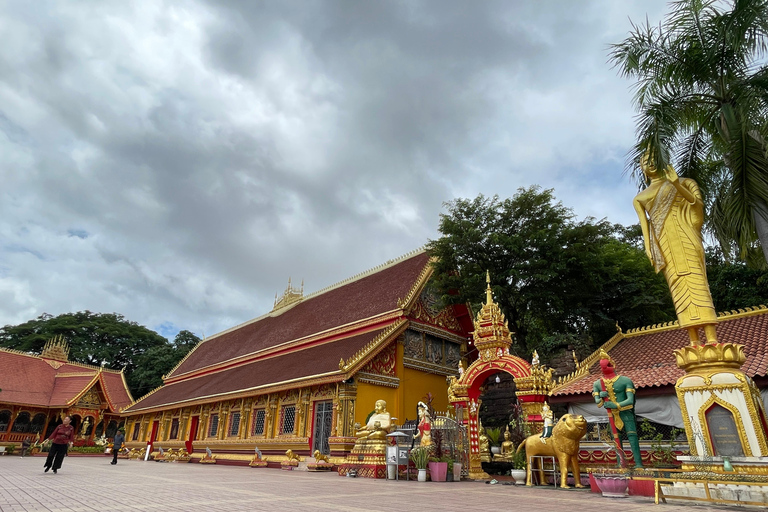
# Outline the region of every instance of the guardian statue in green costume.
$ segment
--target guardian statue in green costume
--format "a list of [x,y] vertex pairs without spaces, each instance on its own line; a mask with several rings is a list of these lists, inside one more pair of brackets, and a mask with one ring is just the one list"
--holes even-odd
[[593,395],[598,407],[604,407],[608,415],[610,425],[617,448],[623,451],[622,441],[619,437],[619,431],[624,431],[629,441],[636,468],[643,467],[641,457],[634,409],[635,401],[635,392],[634,385],[628,377],[615,374],[614,362],[605,351],[600,350],[600,366],[603,377],[595,382],[593,388]]

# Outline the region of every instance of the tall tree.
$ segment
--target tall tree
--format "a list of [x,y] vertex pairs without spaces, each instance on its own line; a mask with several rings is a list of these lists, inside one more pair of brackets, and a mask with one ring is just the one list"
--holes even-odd
[[84,311],[54,316],[47,314],[16,326],[7,325],[0,329],[0,346],[33,353],[39,354],[47,341],[60,334],[70,345],[69,357],[71,361],[116,369],[125,369],[126,380],[135,399],[162,383],[161,378],[200,340],[188,331],[180,331],[173,343],[155,332],[134,322],[127,320],[120,314],[102,314]]
[[[436,257],[434,284],[448,303],[469,302],[477,306],[484,297],[486,269],[490,272],[494,296],[516,334],[513,349],[525,357],[535,348],[544,347],[555,348],[553,344],[542,345],[543,340],[580,338],[589,350],[615,333],[615,322],[627,327],[666,321],[675,317],[664,280],[646,263],[644,251],[637,246],[636,231],[588,219],[576,222],[570,210],[555,200],[552,191],[532,187],[520,190],[513,198],[502,200],[481,195],[472,200],[457,199],[446,204],[448,213],[441,215],[439,230],[443,236],[428,243],[429,254]],[[633,244],[622,241],[627,237],[636,239]]]
[[713,300],[717,311],[728,311],[768,304],[768,270],[757,269],[751,268],[740,262],[727,262],[719,250],[711,249],[707,251],[707,273]]
[[764,63],[768,44],[768,0],[682,0],[671,3],[672,10],[658,28],[647,23],[633,26],[630,37],[612,47],[610,58],[625,76],[637,79],[636,103],[639,113],[637,120],[637,143],[631,157],[635,164],[648,149],[657,169],[666,169],[673,151],[680,174],[698,181],[708,202],[708,227],[727,254],[735,252],[740,258],[755,266],[765,267],[768,261],[768,114],[768,69]]

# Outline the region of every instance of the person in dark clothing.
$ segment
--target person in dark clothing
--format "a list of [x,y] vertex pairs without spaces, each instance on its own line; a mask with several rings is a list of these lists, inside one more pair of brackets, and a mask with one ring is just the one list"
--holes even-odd
[[124,429],[120,428],[114,438],[112,451],[113,453],[113,459],[111,463],[113,465],[117,464],[117,460],[118,454],[123,448],[125,441],[124,433]]
[[62,423],[56,427],[48,439],[52,441],[50,449],[44,465],[46,473],[52,467],[54,475],[61,466],[63,459],[67,452],[68,447],[73,443],[75,434],[74,428],[71,424],[71,417],[65,416]]

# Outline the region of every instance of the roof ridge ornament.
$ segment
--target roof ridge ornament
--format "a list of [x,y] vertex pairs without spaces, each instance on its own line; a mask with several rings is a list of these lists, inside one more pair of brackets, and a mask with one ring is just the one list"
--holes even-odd
[[57,361],[67,362],[70,349],[68,342],[64,339],[63,335],[59,334],[52,337],[45,345],[41,353],[40,357]]
[[302,278],[301,287],[299,288],[293,288],[291,281],[291,277],[289,277],[286,289],[278,299],[278,294],[275,295],[275,300],[272,311],[273,312],[286,307],[292,304],[299,302],[303,299],[304,287],[304,281]]

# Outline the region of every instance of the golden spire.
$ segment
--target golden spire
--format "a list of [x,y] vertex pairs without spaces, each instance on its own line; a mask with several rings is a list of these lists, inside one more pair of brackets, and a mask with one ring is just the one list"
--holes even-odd
[[490,275],[487,270],[486,277],[487,286],[486,295],[486,304],[483,305],[481,311],[477,313],[477,318],[474,323],[473,341],[475,345],[480,352],[485,361],[496,358],[509,353],[509,348],[512,342],[511,336],[506,319],[498,305],[493,301],[492,292],[490,285]]
[[486,274],[487,289],[486,292],[486,303],[487,305],[491,305],[493,303],[492,292],[490,284],[490,275],[488,270],[487,269]]
[[291,276],[288,280],[288,285],[282,296],[278,297],[276,293],[273,309],[273,312],[280,309],[297,302],[299,302],[303,299],[304,287],[304,281],[302,278],[301,287],[299,288],[292,287]]

